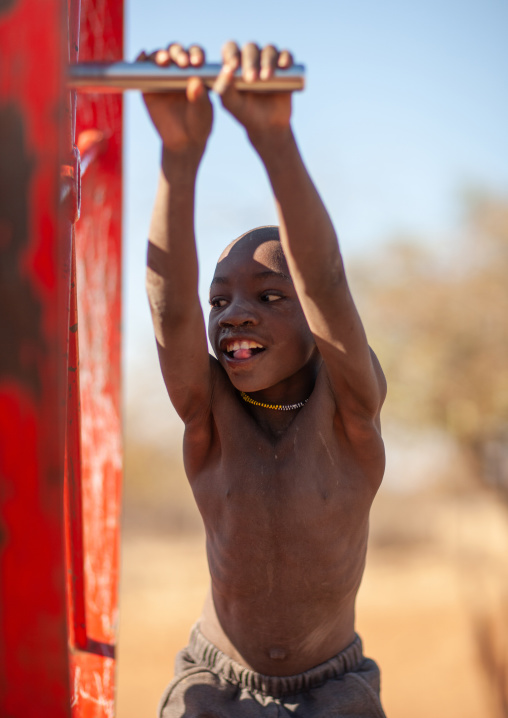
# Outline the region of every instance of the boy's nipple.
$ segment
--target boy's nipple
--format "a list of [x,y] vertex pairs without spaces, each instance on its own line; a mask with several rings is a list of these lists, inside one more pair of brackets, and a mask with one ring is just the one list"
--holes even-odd
[[283,660],[285,659],[287,655],[286,651],[282,648],[278,647],[274,647],[269,649],[269,655],[270,659],[275,660]]

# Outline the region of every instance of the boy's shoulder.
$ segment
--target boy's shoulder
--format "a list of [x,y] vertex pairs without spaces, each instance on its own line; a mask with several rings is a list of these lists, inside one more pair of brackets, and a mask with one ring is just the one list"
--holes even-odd
[[362,431],[349,435],[332,390],[326,367],[323,362],[318,371],[314,387],[304,407],[296,413],[266,409],[256,413],[255,408],[245,402],[218,361],[211,355],[212,389],[210,403],[199,415],[200,419],[186,426],[184,442],[184,454],[188,477],[192,482],[193,476],[209,470],[238,447],[238,452],[244,461],[253,450],[261,451],[264,445],[279,445],[279,457],[285,444],[292,445],[297,441],[306,454],[327,450],[335,454],[340,464],[340,458],[349,455],[351,462],[363,465],[369,474],[372,468],[377,476],[376,465],[382,460],[383,452],[379,421],[374,421],[364,427]]

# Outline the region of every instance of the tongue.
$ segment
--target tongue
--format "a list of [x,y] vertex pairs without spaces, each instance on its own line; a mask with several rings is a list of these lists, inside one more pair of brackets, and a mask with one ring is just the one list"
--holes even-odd
[[236,359],[247,359],[251,357],[252,353],[251,349],[239,349],[233,352],[233,357]]

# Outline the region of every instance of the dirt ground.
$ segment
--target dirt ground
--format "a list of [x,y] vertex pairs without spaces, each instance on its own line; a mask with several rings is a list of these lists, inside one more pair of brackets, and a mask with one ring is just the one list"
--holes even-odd
[[[461,497],[384,497],[378,502],[372,519],[371,542],[368,564],[358,600],[357,629],[364,641],[365,654],[377,659],[382,671],[382,699],[388,718],[506,718],[507,650],[507,618],[508,576],[506,570],[507,529],[506,510],[489,495]],[[117,705],[117,718],[154,717],[161,692],[172,676],[174,655],[186,642],[190,627],[199,615],[208,580],[202,533],[194,531],[175,536],[127,527],[124,533]]]

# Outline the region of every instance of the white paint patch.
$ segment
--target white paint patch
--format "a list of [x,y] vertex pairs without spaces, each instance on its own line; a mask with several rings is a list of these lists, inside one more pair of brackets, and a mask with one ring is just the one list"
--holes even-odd
[[81,686],[79,688],[79,696],[87,701],[87,702],[102,708],[103,710],[103,714],[108,718],[114,718],[114,700],[105,697],[101,674],[94,670],[93,676],[94,684],[95,682],[96,695],[94,695]]

